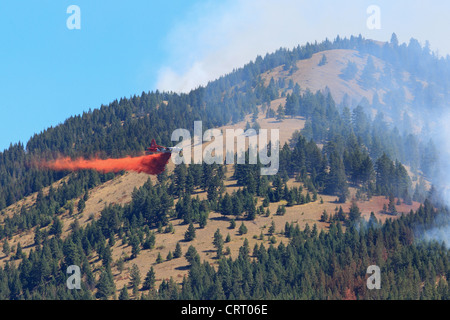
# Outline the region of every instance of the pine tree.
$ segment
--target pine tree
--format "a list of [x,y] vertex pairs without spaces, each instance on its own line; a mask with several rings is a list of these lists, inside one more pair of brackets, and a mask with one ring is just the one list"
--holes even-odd
[[101,253],[102,263],[105,268],[109,268],[112,261],[112,253],[111,249],[109,245],[106,245],[102,251]]
[[8,241],[5,239],[3,244],[3,248],[2,252],[7,256],[9,256],[10,252],[10,247]]
[[256,216],[256,209],[255,205],[253,201],[253,199],[251,199],[247,210],[246,215],[247,220],[251,221],[255,220]]
[[173,257],[176,258],[178,258],[182,256],[182,251],[181,246],[179,242],[177,242],[174,253]]
[[218,228],[214,234],[214,237],[213,244],[217,251],[217,256],[219,259],[222,255],[223,247],[224,243],[223,238],[220,232],[220,228],[219,230]]
[[158,255],[156,260],[156,264],[159,264],[163,262],[163,260],[160,252],[158,252]]
[[327,211],[325,210],[324,210],[321,216],[321,217],[320,221],[323,222],[329,221],[328,220],[329,217]]
[[136,235],[132,235],[130,241],[130,243],[132,247],[132,256],[131,254],[132,259],[136,258],[140,252],[141,248],[140,247],[139,237]]
[[20,242],[18,242],[16,250],[15,259],[22,259],[24,256],[24,254],[22,250],[22,247]]
[[269,227],[268,232],[271,237],[274,233],[275,231],[275,222],[272,220],[271,226]]
[[57,216],[53,221],[53,223],[50,229],[50,234],[52,234],[56,236],[56,237],[60,237],[62,233],[63,225],[61,221]]
[[345,202],[346,198],[348,194],[348,186],[347,184],[345,170],[342,158],[341,158],[337,152],[333,152],[330,157],[330,171],[326,182],[325,189],[325,193],[332,195],[338,195],[341,203]]
[[343,210],[342,206],[340,206],[337,212],[337,219],[342,222],[346,220],[346,215]]
[[398,47],[399,43],[398,38],[396,34],[397,33],[393,33],[391,37],[390,43],[393,47],[394,45],[394,48]]
[[155,286],[156,280],[155,271],[154,273],[153,265],[147,273],[143,284],[142,290],[153,290]]
[[69,216],[72,216],[74,212],[74,205],[73,201],[70,201],[68,204],[68,212]]
[[241,235],[246,234],[248,230],[244,223],[242,221],[242,223],[239,228],[239,234]]
[[325,54],[323,54],[321,59],[318,65],[318,66],[322,66],[326,64],[327,64],[327,59]]
[[129,300],[129,296],[128,292],[127,287],[125,284],[120,292],[119,296],[119,300]]
[[110,269],[104,269],[101,274],[98,282],[96,287],[97,289],[96,297],[100,299],[102,299],[106,300],[111,296],[113,295],[116,289],[114,283],[112,274]]
[[369,56],[365,67],[363,70],[361,77],[361,80],[363,84],[366,88],[370,88],[374,86],[376,82],[376,80],[374,77],[374,73],[376,69],[372,58],[373,57]]
[[359,208],[357,205],[356,201],[352,201],[352,202],[349,213],[349,221],[353,223],[353,222],[357,222],[360,218],[361,217],[361,213]]
[[222,200],[220,208],[220,211],[222,215],[229,215],[233,214],[233,203],[231,198],[229,194],[227,193],[226,193]]
[[121,257],[117,260],[116,265],[116,266],[119,272],[122,273],[124,269],[125,265],[124,266],[124,261],[123,257]]
[[284,120],[285,118],[285,110],[281,104],[280,104],[277,110],[277,115],[276,119],[279,121]]
[[397,212],[395,205],[395,197],[391,194],[389,197],[389,203],[387,209],[389,213],[395,215]]
[[286,211],[286,209],[284,205],[279,205],[281,206],[278,206],[276,214],[281,216],[285,215]]
[[355,62],[349,61],[346,67],[347,68],[344,68],[341,75],[340,75],[342,79],[347,80],[352,80],[355,76],[358,71],[358,68]]
[[144,250],[153,249],[155,245],[155,241],[156,237],[154,232],[149,232],[151,233],[147,234],[146,238],[143,244],[143,248]]
[[133,293],[135,297],[136,297],[139,287],[139,286],[141,282],[141,278],[140,271],[137,265],[135,264],[133,264],[133,265],[130,272],[130,285],[131,285],[133,289]]
[[167,257],[166,255],[166,260],[169,261],[173,259],[173,256],[171,251],[169,250]]
[[189,241],[187,242],[194,240],[196,236],[196,233],[195,228],[192,222],[191,222],[185,234],[185,238],[184,236],[185,241]]
[[196,248],[191,245],[188,249],[185,255],[186,260],[191,264],[191,265],[195,263],[199,264],[200,262],[200,257],[198,254]]
[[77,208],[79,214],[80,212],[80,214],[84,211],[85,207],[85,202],[84,198],[81,198],[78,203]]

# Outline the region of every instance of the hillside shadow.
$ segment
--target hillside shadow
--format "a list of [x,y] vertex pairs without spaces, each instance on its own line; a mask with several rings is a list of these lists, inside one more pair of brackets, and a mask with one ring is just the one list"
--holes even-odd
[[31,248],[35,246],[34,242],[33,244],[30,244],[22,248],[25,249]]
[[173,268],[176,270],[183,271],[189,270],[190,269],[190,265],[189,264],[187,265],[177,267]]
[[212,217],[208,219],[210,220],[217,221],[230,221],[230,219],[226,216],[220,216],[216,217]]
[[[235,183],[227,185],[228,189],[230,187],[243,187],[237,184],[239,183],[236,182]],[[231,180],[227,180],[229,181],[237,181],[233,179],[229,179]]]

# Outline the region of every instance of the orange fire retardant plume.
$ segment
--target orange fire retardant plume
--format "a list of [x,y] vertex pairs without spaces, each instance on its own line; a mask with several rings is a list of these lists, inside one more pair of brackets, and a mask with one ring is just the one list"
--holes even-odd
[[58,171],[75,171],[92,169],[103,173],[125,171],[134,171],[139,173],[143,172],[150,175],[156,175],[162,173],[171,156],[171,153],[162,153],[160,154],[154,154],[137,157],[129,157],[117,159],[94,159],[90,160],[82,158],[74,160],[68,157],[57,159],[53,161],[40,163],[40,167]]

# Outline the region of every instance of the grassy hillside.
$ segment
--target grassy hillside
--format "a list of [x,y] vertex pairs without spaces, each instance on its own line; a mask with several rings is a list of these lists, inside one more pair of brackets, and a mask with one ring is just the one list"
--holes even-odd
[[[419,134],[424,125],[422,117],[427,94],[432,88],[438,110],[448,94],[449,63],[412,44],[399,46],[352,37],[280,51],[257,59],[240,69],[188,94],[154,92],[115,101],[108,106],[68,119],[64,123],[32,137],[26,146],[16,145],[0,154],[0,243],[4,244],[0,262],[0,299],[62,299],[117,298],[126,292],[133,298],[271,298],[389,298],[448,296],[448,251],[435,244],[422,245],[414,238],[415,226],[433,227],[436,216],[446,212],[427,191],[438,164],[437,150]],[[38,159],[52,159],[60,155],[114,157],[141,154],[154,137],[161,145],[171,145],[170,134],[176,128],[191,129],[195,120],[202,120],[204,128],[259,128],[280,130],[280,169],[276,177],[260,177],[257,166],[174,166],[170,161],[165,174],[157,177],[134,173],[102,174],[90,171],[74,173],[38,170],[31,165]],[[380,295],[371,295],[362,284],[368,262],[380,264],[388,274],[399,274]],[[65,268],[72,263],[82,267],[83,288],[80,292],[67,290]],[[145,276],[153,266],[155,283],[150,290],[142,288]],[[213,243],[217,229],[226,241],[219,251]],[[197,236],[191,241],[184,238],[191,223]],[[168,260],[179,244],[183,256]],[[410,280],[405,288],[397,290],[392,284]],[[418,261],[407,274],[403,267],[413,260]],[[431,277],[423,271],[429,264],[434,267]],[[238,229],[243,223],[248,231],[242,235]],[[308,268],[316,268],[313,282]],[[231,286],[230,272],[234,273],[235,284]],[[430,249],[438,253],[434,256],[425,255]],[[197,254],[184,255],[194,247]],[[303,264],[296,260],[301,257],[308,261]],[[142,280],[136,282],[136,269]],[[331,250],[333,261],[325,253]],[[236,227],[229,228],[234,218]],[[290,258],[276,259],[277,255]]]
[[[157,287],[164,280],[174,279],[179,285],[189,273],[189,262],[183,257],[171,260],[166,259],[169,252],[174,252],[177,243],[181,244],[182,252],[185,253],[191,245],[196,248],[202,261],[207,261],[216,269],[219,262],[216,255],[212,237],[218,228],[225,238],[229,233],[231,241],[224,245],[231,251],[227,257],[236,258],[245,239],[249,241],[250,248],[262,244],[266,246],[289,243],[289,239],[285,234],[286,223],[297,225],[302,231],[308,224],[310,228],[316,224],[318,230],[328,231],[331,221],[322,221],[321,217],[324,210],[333,215],[338,207],[342,207],[344,211],[348,212],[357,189],[351,187],[349,201],[338,204],[336,196],[321,194],[315,202],[299,206],[287,207],[285,215],[276,215],[278,206],[288,204],[285,200],[272,203],[268,206],[271,213],[269,217],[259,216],[253,221],[248,221],[243,217],[237,220],[237,228],[229,229],[232,218],[213,211],[209,215],[209,221],[205,228],[197,230],[197,235],[193,242],[184,242],[184,235],[188,227],[182,219],[171,219],[170,222],[174,230],[168,233],[157,233],[154,249],[142,251],[136,258],[130,259],[132,255],[132,247],[129,243],[124,245],[117,235],[115,245],[111,247],[113,264],[112,270],[118,296],[122,287],[129,284],[132,267],[136,263],[143,277],[152,265],[155,272]],[[73,224],[76,220],[80,227],[84,227],[89,223],[100,218],[101,212],[108,204],[124,205],[131,202],[133,189],[142,187],[150,178],[154,183],[158,183],[156,176],[127,172],[111,180],[97,186],[89,191],[89,198],[82,213],[70,216],[67,209],[58,215],[63,225],[61,238],[65,240],[71,232]],[[303,129],[305,121],[301,118],[278,121],[274,118],[267,118],[261,113],[257,120],[264,129],[280,129],[280,144],[288,143],[295,131]],[[397,219],[399,215],[394,216],[383,211],[383,206],[388,204],[389,200],[384,196],[376,196],[367,201],[357,201],[363,218],[368,220],[372,212],[381,223],[387,219]],[[8,242],[13,249],[20,243],[24,253],[29,254],[30,250],[36,250],[34,230],[15,233]],[[29,208],[35,206],[37,192],[4,209],[4,216],[11,216],[19,213],[22,207]],[[224,192],[231,194],[241,188],[233,177],[234,167],[229,164],[224,182]],[[102,265],[101,259],[98,254],[92,254],[89,260],[92,269],[97,271],[97,281]],[[410,205],[403,203],[397,207],[398,212],[407,214],[412,210],[416,211],[421,203],[414,202]],[[246,121],[252,121],[248,116],[244,122],[218,128],[222,130],[244,128]],[[207,199],[207,192],[199,188],[193,194],[202,200]],[[287,181],[287,187],[305,185],[292,178]],[[249,231],[243,235],[239,234],[238,228],[243,221]],[[171,175],[175,166],[170,161],[166,171]],[[54,183],[53,188],[58,189],[66,178]],[[269,235],[269,229],[273,222],[275,226],[275,233]],[[117,263],[121,258],[125,261],[122,268],[118,268]],[[5,256],[0,256],[2,266],[9,258]],[[159,253],[163,258],[164,262],[156,263]],[[262,204],[263,198],[257,198],[257,206]],[[284,99],[274,100],[273,107],[279,103]],[[13,262],[18,266],[22,260],[18,259]],[[73,199],[76,206],[80,198]],[[48,194],[48,188],[43,189],[44,194]],[[131,287],[128,294],[133,297]]]

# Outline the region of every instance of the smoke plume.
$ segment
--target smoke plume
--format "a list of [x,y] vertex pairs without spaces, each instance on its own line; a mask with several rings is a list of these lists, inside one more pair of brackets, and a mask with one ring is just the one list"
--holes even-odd
[[104,173],[124,171],[132,171],[140,173],[143,172],[150,175],[156,175],[162,173],[171,156],[171,153],[163,153],[159,154],[155,154],[137,157],[130,157],[115,159],[88,159],[80,158],[73,160],[68,157],[60,158],[53,161],[39,163],[38,167],[45,168],[57,171],[75,171],[92,169]]

